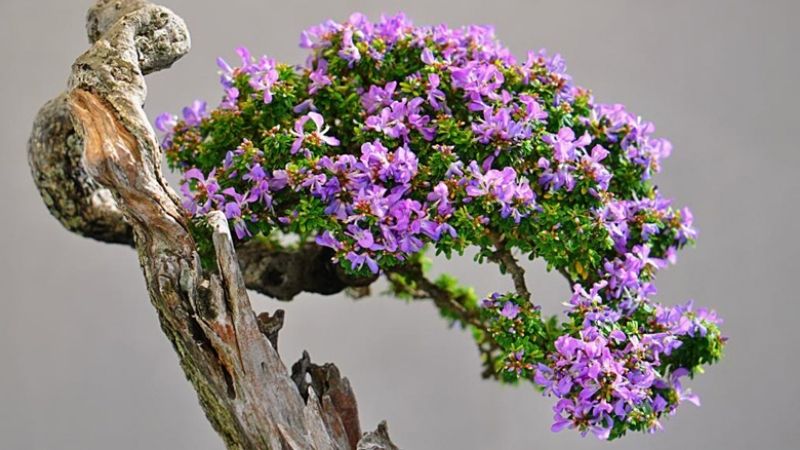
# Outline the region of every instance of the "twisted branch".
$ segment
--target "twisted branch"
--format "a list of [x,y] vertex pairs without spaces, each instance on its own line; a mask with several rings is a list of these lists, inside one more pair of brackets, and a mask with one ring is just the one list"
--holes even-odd
[[400,275],[410,280],[414,283],[415,290],[405,293],[410,295],[415,299],[419,300],[424,299],[430,299],[440,310],[448,312],[456,316],[461,323],[465,325],[473,325],[483,330],[484,326],[478,318],[476,311],[468,309],[463,302],[456,298],[449,292],[438,285],[426,277],[422,268],[419,264],[408,264],[387,270],[386,277],[389,283],[401,291],[405,291],[406,287],[400,285],[396,275]]
[[[416,300],[432,300],[434,304],[444,316],[452,317],[466,327],[470,326],[482,331],[488,336],[492,334],[480,317],[477,310],[468,308],[463,299],[436,284],[427,277],[421,264],[417,262],[396,267],[386,272],[387,280],[396,292],[409,295]],[[491,338],[479,345],[478,349],[481,355],[484,368],[481,375],[484,379],[499,377],[493,363],[499,353],[501,347]]]

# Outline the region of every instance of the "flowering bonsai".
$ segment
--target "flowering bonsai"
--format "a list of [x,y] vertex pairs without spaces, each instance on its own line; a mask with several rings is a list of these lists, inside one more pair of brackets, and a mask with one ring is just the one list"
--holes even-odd
[[[244,287],[287,301],[301,292],[368,294],[368,287],[382,275],[392,294],[403,299],[431,299],[448,322],[470,330],[480,352],[484,377],[507,383],[529,383],[555,401],[553,431],[569,428],[612,440],[632,431],[656,431],[682,402],[700,403],[683,383],[720,358],[724,342],[715,312],[686,303],[671,307],[655,301],[655,273],[676,261],[679,250],[695,241],[692,214],[663,197],[652,179],[672,149],[668,141],[654,136],[654,126],[617,104],[598,104],[589,91],[573,83],[560,56],[534,51],[519,60],[500,44],[490,27],[414,26],[402,13],[373,21],[358,13],[341,23],[328,21],[302,33],[300,45],[310,51],[305,65],[293,66],[238,48],[236,65],[218,58],[223,96],[215,109],[200,100],[183,109],[180,117],[164,113],[155,119],[160,146],[142,114],[143,73],[167,66],[188,50],[188,32],[174,13],[142,1],[123,2],[122,10],[103,0],[90,12],[90,36],[96,44],[74,65],[70,91],[43,109],[31,140],[31,165],[47,204],[68,228],[105,241],[131,243],[131,227],[154,304],[211,421],[231,448],[266,448],[277,443],[295,448],[393,448],[383,427],[361,437],[353,393],[333,365],[317,366],[305,354],[288,377],[275,351],[283,313],[253,315]],[[478,264],[493,263],[514,282],[511,293],[478,293],[447,275],[429,279],[430,253],[449,257],[470,251]],[[545,317],[527,285],[522,261],[539,258],[566,278],[572,288],[563,317]],[[181,172],[180,200],[160,178],[159,146],[171,168]],[[88,175],[42,170],[74,161],[79,154]],[[47,125],[63,122],[69,108],[82,142],[69,141],[71,133]],[[260,366],[273,386],[266,390],[247,368]],[[129,79],[108,67],[129,70]]]

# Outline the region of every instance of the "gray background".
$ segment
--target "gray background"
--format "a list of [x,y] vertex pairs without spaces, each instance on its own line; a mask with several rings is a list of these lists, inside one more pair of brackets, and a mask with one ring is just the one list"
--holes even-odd
[[[317,361],[335,361],[355,386],[365,428],[387,418],[395,441],[407,449],[639,449],[795,449],[800,433],[800,389],[798,385],[797,207],[800,154],[797,147],[799,1],[480,1],[218,1],[162,0],[186,19],[192,32],[194,50],[171,70],[150,77],[149,114],[177,110],[196,97],[217,100],[215,55],[233,58],[233,47],[243,44],[287,62],[301,62],[306,55],[296,46],[299,31],[326,18],[344,19],[353,10],[370,14],[404,10],[418,23],[491,23],[518,57],[531,48],[545,47],[563,53],[577,82],[593,89],[598,100],[620,102],[657,124],[659,134],[671,139],[676,149],[658,180],[664,193],[693,208],[701,234],[697,248],[685,250],[678,265],[660,275],[660,300],[671,303],[691,298],[718,309],[731,339],[725,359],[691,384],[704,400],[701,409],[686,404],[658,435],[634,435],[610,445],[566,431],[555,435],[549,431],[551,401],[526,388],[511,388],[480,380],[477,352],[466,333],[448,329],[430,304],[408,304],[381,296],[356,302],[345,298],[304,295],[286,306],[289,320],[281,338],[281,354],[291,362],[306,348]],[[82,25],[89,0],[3,0],[0,6],[0,96],[2,103],[0,126],[0,449],[219,449],[223,448],[206,421],[149,304],[133,250],[94,242],[66,232],[48,214],[34,188],[26,165],[25,144],[36,109],[62,89],[72,60],[87,47]],[[534,263],[528,276],[535,298],[554,313],[567,294],[567,284]],[[476,268],[466,257],[446,267],[483,293],[510,287],[493,268]],[[253,295],[257,309],[275,309],[277,302]]]

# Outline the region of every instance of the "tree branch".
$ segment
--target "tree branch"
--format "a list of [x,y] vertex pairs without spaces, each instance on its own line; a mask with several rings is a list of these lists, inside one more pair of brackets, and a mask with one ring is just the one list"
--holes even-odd
[[524,268],[518,264],[516,260],[506,246],[503,237],[490,232],[488,235],[495,249],[492,259],[501,265],[501,269],[510,274],[514,284],[516,293],[527,300],[531,300],[531,295],[526,285]]
[[[274,317],[257,319],[251,308],[244,279],[224,215],[217,212],[208,216],[216,259],[216,272],[204,271],[180,201],[161,175],[159,145],[142,108],[146,91],[143,74],[167,67],[189,50],[189,34],[183,21],[168,9],[139,0],[101,0],[90,10],[87,27],[93,46],[74,63],[67,92],[48,104],[37,118],[29,147],[31,167],[46,204],[66,228],[107,242],[135,242],[152,304],[156,307],[162,329],[176,350],[186,376],[193,385],[209,421],[230,449],[394,449],[383,426],[359,439],[357,407],[348,383],[331,364],[309,373],[314,389],[301,393],[274,349],[280,324]],[[43,173],[55,166],[61,171],[51,175]],[[75,127],[67,126],[71,115]]]
[[[416,300],[431,299],[443,316],[455,318],[465,327],[471,326],[483,332],[488,338],[485,342],[479,343],[478,348],[482,358],[484,369],[481,374],[483,378],[499,378],[492,362],[497,358],[500,347],[492,338],[493,334],[482,320],[477,310],[468,308],[463,299],[455,296],[447,290],[442,288],[426,276],[421,264],[415,262],[394,268],[386,272],[386,278],[395,291],[409,295]],[[407,281],[411,281],[412,285],[408,285]]]
[[[386,277],[390,284],[410,295],[416,299],[431,299],[440,310],[446,311],[454,315],[465,325],[472,325],[482,329],[485,328],[478,318],[476,311],[468,309],[463,302],[452,296],[450,292],[440,287],[435,283],[426,277],[420,264],[408,264],[387,270]],[[414,284],[415,290],[409,292],[405,291],[406,287],[400,285],[396,275],[400,275],[409,278]]]
[[291,300],[298,294],[304,291],[326,295],[332,295],[350,287],[366,287],[376,280],[378,276],[358,277],[347,274],[339,264],[332,262],[333,253],[331,249],[308,242],[297,249],[276,249],[265,243],[257,240],[249,240],[237,245],[238,258],[248,288],[277,299],[286,301]]

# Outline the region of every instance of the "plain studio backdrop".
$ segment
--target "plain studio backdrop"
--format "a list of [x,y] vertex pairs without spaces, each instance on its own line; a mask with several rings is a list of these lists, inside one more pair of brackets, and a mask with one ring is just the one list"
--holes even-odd
[[[657,435],[634,434],[610,444],[570,431],[550,433],[552,398],[544,398],[528,386],[514,388],[481,379],[479,357],[468,334],[448,328],[429,302],[409,304],[378,294],[357,302],[341,296],[302,295],[286,305],[253,293],[256,310],[286,308],[288,319],[280,340],[281,355],[290,364],[307,348],[316,362],[333,361],[351,381],[357,395],[364,429],[386,418],[394,440],[405,449],[519,450],[524,449],[790,449],[800,442],[800,385],[798,381],[798,187],[798,57],[800,1],[539,1],[535,0],[383,1],[220,1],[162,0],[189,23],[194,49],[171,69],[149,76],[148,115],[178,110],[196,98],[219,100],[215,56],[235,60],[234,48],[242,44],[285,62],[302,63],[306,55],[297,45],[300,31],[330,17],[340,21],[356,10],[377,18],[381,12],[405,11],[417,24],[494,24],[500,39],[520,58],[530,49],[546,48],[563,54],[577,83],[592,89],[599,102],[620,102],[657,125],[657,134],[671,139],[675,149],[657,180],[664,194],[693,209],[700,234],[697,247],[683,250],[678,264],[660,274],[658,299],[669,304],[689,300],[718,309],[730,340],[725,359],[689,384],[702,397],[703,407],[684,405]],[[0,181],[0,450],[184,449],[222,450],[222,444],[207,422],[150,305],[134,250],[83,239],[64,230],[47,212],[28,173],[25,145],[37,108],[63,90],[72,60],[87,48],[83,19],[91,0],[3,0],[0,6],[1,116]],[[558,312],[569,293],[565,282],[536,263],[529,265],[528,284],[547,312]],[[479,267],[464,257],[445,264],[446,268],[482,294],[511,287],[493,267]]]

